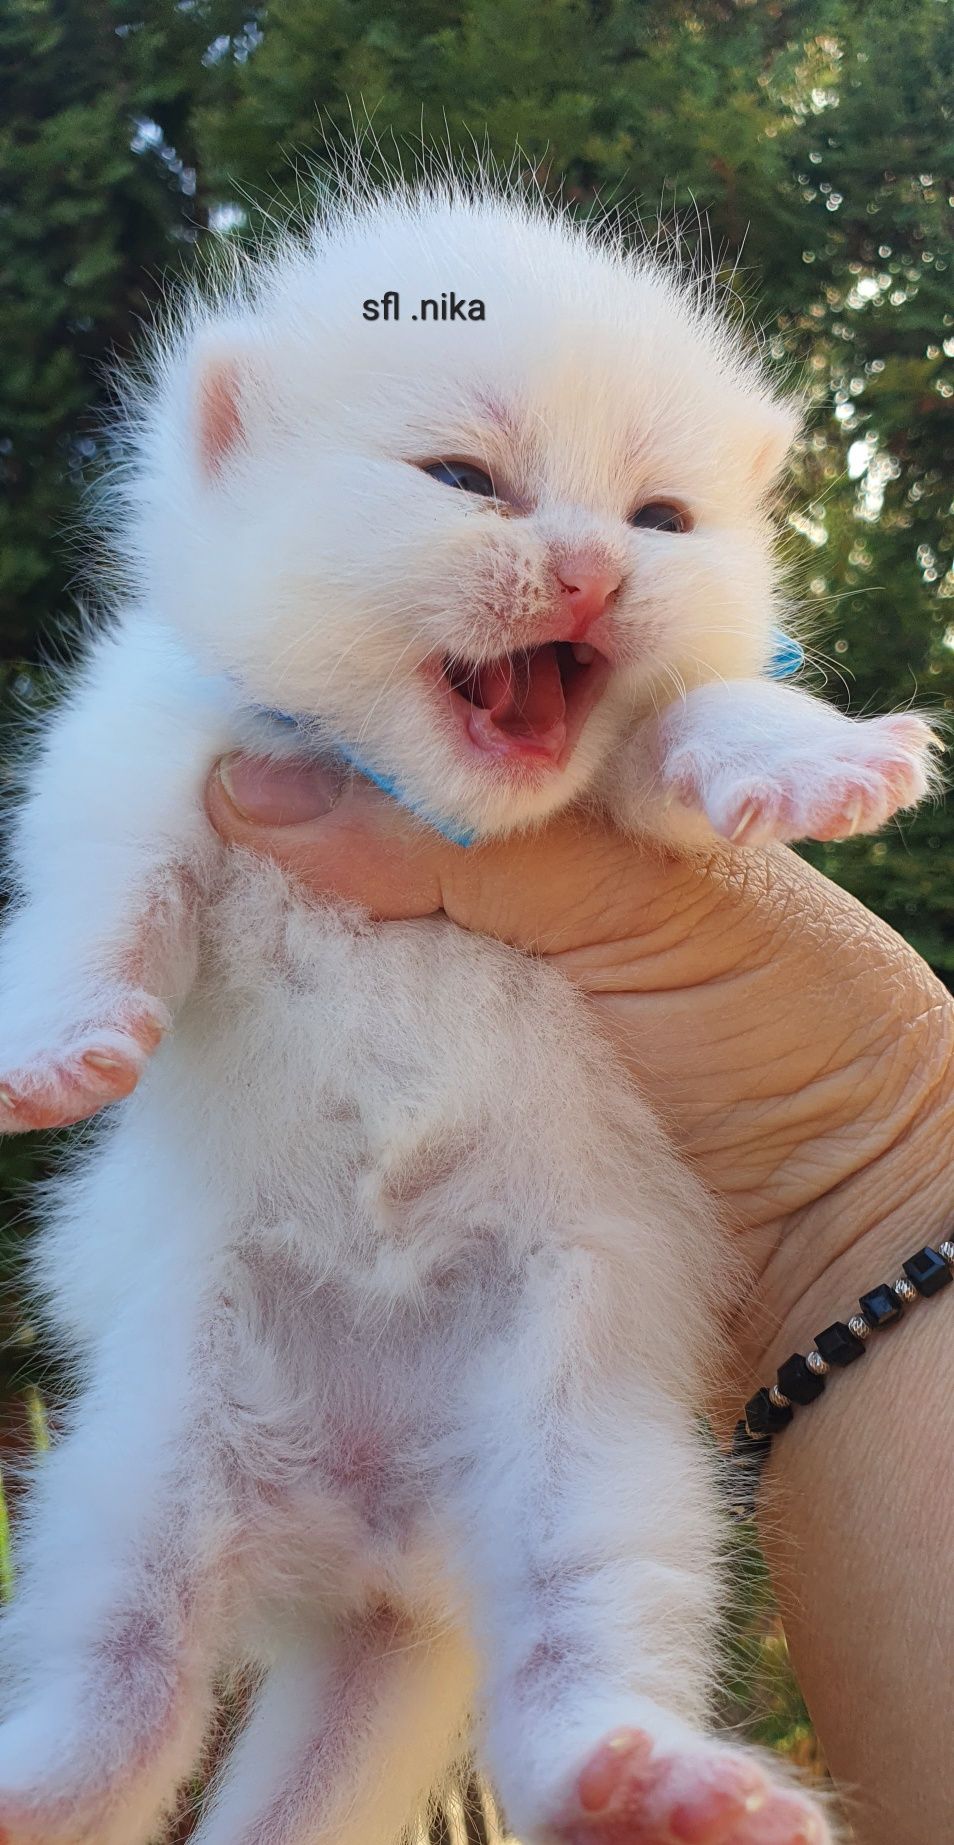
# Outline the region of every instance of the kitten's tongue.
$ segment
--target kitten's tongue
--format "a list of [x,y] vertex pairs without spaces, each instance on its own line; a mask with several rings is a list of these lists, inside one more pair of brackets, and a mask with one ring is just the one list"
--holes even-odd
[[519,751],[539,751],[556,760],[566,743],[566,709],[564,691],[555,645],[548,644],[478,667],[468,687],[472,706],[467,723],[471,739],[478,747],[501,755]]

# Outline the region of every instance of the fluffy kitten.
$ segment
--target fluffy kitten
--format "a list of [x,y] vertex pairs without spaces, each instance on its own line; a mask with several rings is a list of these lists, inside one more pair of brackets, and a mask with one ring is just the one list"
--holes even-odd
[[[706,1732],[721,1530],[717,1486],[695,1428],[717,1344],[717,1280],[730,1266],[715,1215],[567,983],[548,967],[436,919],[387,927],[298,891],[277,869],[217,844],[203,810],[208,765],[237,743],[339,749],[458,835],[508,832],[588,794],[629,825],[687,841],[718,833],[745,844],[874,828],[926,792],[932,733],[910,715],[856,723],[769,678],[774,572],[764,503],[796,424],[700,290],[520,199],[437,192],[357,200],[237,279],[232,297],[190,307],[141,394],[120,524],[136,592],[95,646],[35,765],[14,848],[19,899],[2,944],[2,1126],[8,1131],[72,1121],[127,1097],[63,1181],[37,1259],[56,1330],[81,1353],[84,1383],[67,1430],[38,1470],[3,1637],[7,1715],[0,1728],[0,1833],[9,1845],[144,1845],[200,1756],[218,1675],[242,1662],[261,1667],[262,1687],[198,1829],[200,1845],[392,1845],[472,1744],[525,1845],[791,1845],[830,1837],[822,1812],[760,1760]],[[486,302],[484,322],[415,322],[414,305],[449,288]],[[392,288],[405,306],[399,324],[365,321],[361,304]]]

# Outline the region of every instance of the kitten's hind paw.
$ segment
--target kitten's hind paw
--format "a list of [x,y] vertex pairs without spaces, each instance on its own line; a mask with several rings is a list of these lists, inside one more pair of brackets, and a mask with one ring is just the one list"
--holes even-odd
[[0,1134],[65,1126],[87,1118],[106,1105],[129,1094],[136,1085],[147,1062],[171,1021],[166,1006],[148,996],[133,991],[119,995],[85,1024],[64,1036],[60,1042],[4,1068],[0,1063]]
[[658,1744],[642,1729],[622,1729],[607,1737],[592,1752],[578,1776],[570,1810],[552,1827],[561,1845],[717,1845],[832,1845],[832,1837],[820,1807],[799,1790],[774,1786],[758,1758],[703,1737],[675,1747]]

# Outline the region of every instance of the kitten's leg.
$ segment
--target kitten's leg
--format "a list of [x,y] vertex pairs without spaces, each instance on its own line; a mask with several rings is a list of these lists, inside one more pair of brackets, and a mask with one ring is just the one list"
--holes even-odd
[[[665,1276],[654,1300],[641,1301],[618,1274],[609,1288],[581,1253],[550,1256],[550,1284],[538,1287],[533,1324],[514,1329],[514,1358],[497,1351],[475,1410],[475,1450],[483,1448],[459,1511],[465,1575],[475,1596],[477,1638],[486,1663],[486,1756],[509,1826],[525,1845],[760,1845],[821,1845],[829,1836],[819,1810],[801,1792],[774,1787],[759,1758],[704,1734],[713,1659],[713,1623],[718,1605],[720,1520],[716,1483],[689,1405],[647,1361],[654,1333],[644,1332],[647,1310],[669,1320]],[[665,1336],[691,1379],[694,1364],[692,1327],[669,1325]]]
[[126,1351],[113,1329],[113,1360],[86,1391],[70,1431],[39,1463],[26,1525],[15,1553],[15,1596],[0,1625],[4,1718],[0,1725],[0,1837],[6,1845],[145,1845],[159,1815],[198,1756],[209,1715],[211,1674],[222,1640],[223,1603],[229,1588],[224,1560],[225,1514],[201,1430],[201,1407],[186,1387],[193,1368],[173,1311],[156,1301],[148,1325],[132,1328]]
[[142,620],[105,636],[92,655],[70,701],[54,719],[29,778],[29,791],[14,830],[12,852],[15,898],[0,941],[0,1133],[71,1123],[130,1091],[194,977],[196,880],[215,848],[201,800],[207,766],[228,745],[231,723],[230,700],[208,684],[171,638]]
[[[81,1120],[130,1093],[173,1018],[175,1008],[191,984],[195,962],[195,888],[186,866],[156,868],[149,886],[142,889],[138,911],[131,906],[113,930],[82,946],[87,955],[80,966],[80,942],[66,939],[70,918],[25,908],[9,923],[0,953],[0,1134],[55,1127]],[[48,971],[39,991],[38,959]]]
[[714,832],[742,846],[810,838],[829,840],[877,830],[897,811],[917,805],[936,785],[937,737],[927,722],[914,715],[899,714],[861,720],[848,718],[823,701],[797,689],[761,680],[709,684],[694,690],[647,726],[635,740],[632,760],[633,784],[622,797],[631,819],[655,825],[654,810],[669,801],[663,831],[679,830],[679,809],[704,816]]
[[461,1745],[462,1726],[472,1689],[470,1664],[459,1636],[429,1628],[384,1606],[352,1621],[342,1632],[301,1637],[272,1668],[248,1722],[226,1766],[214,1800],[197,1833],[194,1845],[311,1845],[319,1837],[330,1845],[394,1845],[450,1771]]

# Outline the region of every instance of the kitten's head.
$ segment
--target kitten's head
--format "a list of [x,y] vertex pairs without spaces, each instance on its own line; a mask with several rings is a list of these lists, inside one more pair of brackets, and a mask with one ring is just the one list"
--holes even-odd
[[134,497],[132,548],[146,597],[244,687],[251,703],[320,719],[320,732],[399,788],[412,803],[468,830],[501,831],[552,811],[596,780],[627,727],[690,684],[765,670],[773,618],[773,563],[764,500],[796,424],[699,288],[558,216],[519,200],[435,193],[391,195],[323,219],[310,240],[254,265],[230,300],[196,308],[162,355],[161,388],[147,416]]

